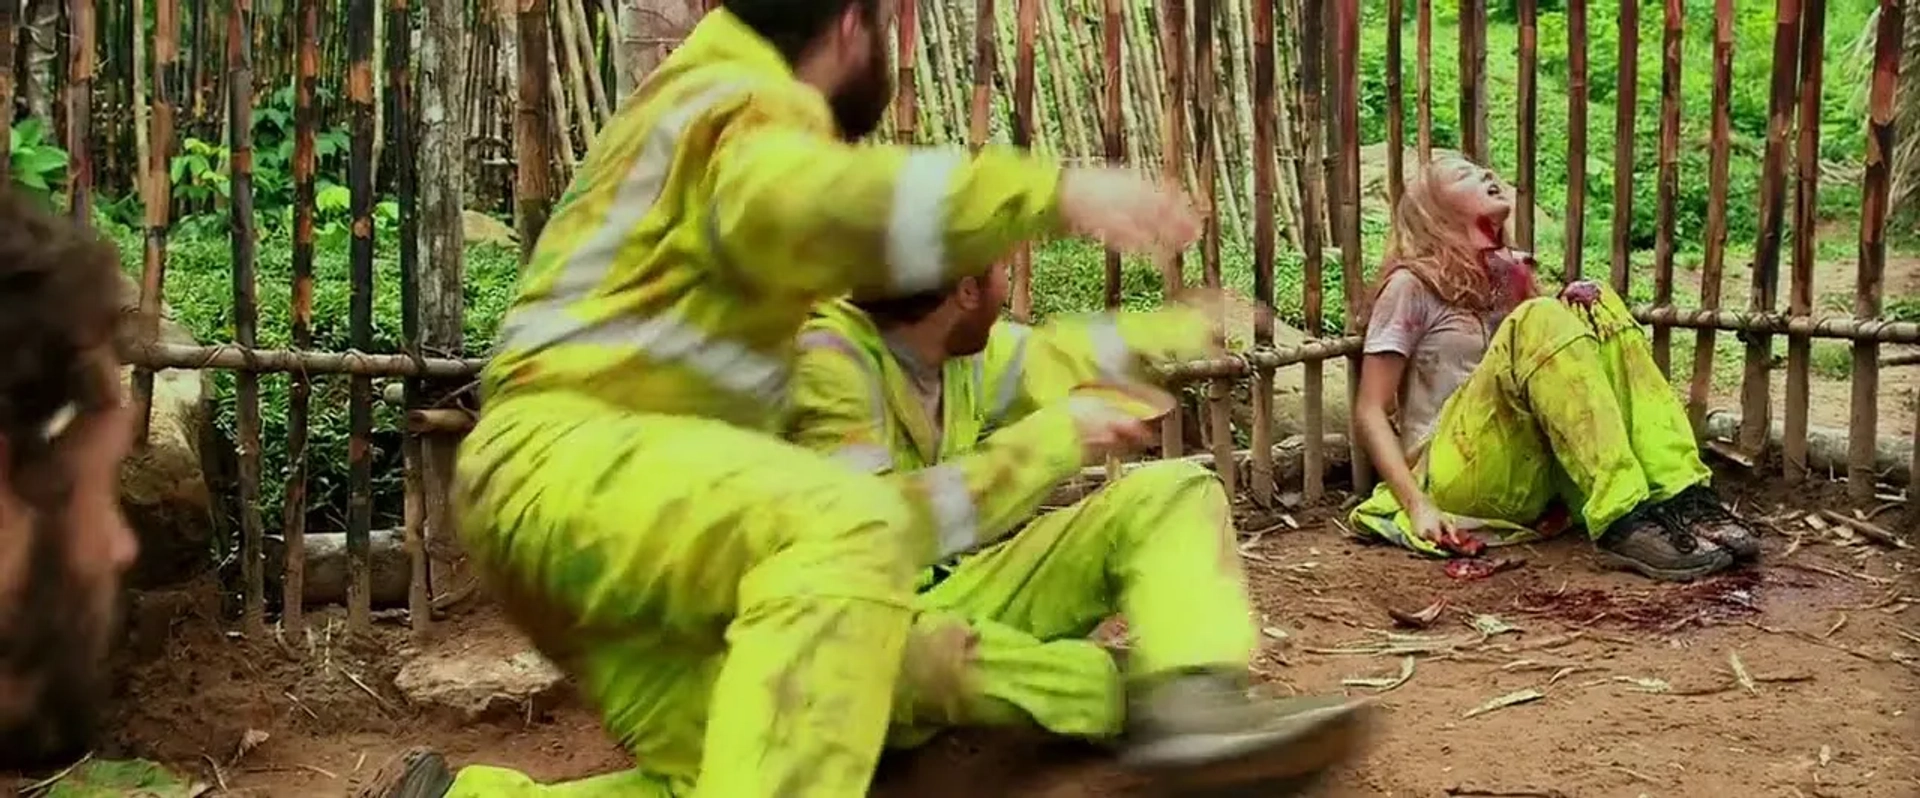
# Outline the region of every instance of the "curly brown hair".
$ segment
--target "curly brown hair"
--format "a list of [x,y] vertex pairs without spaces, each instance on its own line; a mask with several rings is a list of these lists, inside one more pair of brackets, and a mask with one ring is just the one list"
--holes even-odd
[[38,467],[57,449],[62,429],[91,417],[117,400],[117,385],[109,382],[96,353],[101,346],[113,344],[119,317],[118,257],[115,249],[84,226],[56,216],[19,192],[0,189],[0,437],[7,460],[4,470],[20,491],[22,478],[65,471]]

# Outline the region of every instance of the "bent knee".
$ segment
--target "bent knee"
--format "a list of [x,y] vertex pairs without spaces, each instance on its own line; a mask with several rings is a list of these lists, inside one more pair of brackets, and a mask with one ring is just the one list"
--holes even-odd
[[1196,494],[1226,502],[1226,495],[1222,483],[1214,472],[1196,462],[1185,460],[1163,460],[1146,465],[1124,475],[1110,487],[1112,491],[1141,496],[1164,497],[1180,494]]

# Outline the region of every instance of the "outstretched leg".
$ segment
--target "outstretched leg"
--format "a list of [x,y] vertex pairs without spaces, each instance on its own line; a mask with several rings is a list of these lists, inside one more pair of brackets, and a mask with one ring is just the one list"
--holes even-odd
[[[1019,722],[1026,717],[1058,732],[1102,737],[1124,732],[1128,761],[1140,766],[1199,771],[1202,776],[1250,783],[1316,771],[1350,752],[1364,732],[1361,708],[1338,699],[1259,700],[1248,695],[1248,667],[1257,645],[1257,628],[1242,577],[1227,498],[1215,476],[1195,464],[1175,461],[1143,466],[1071,508],[1042,516],[1001,546],[967,561],[921,599],[929,611],[918,628],[972,628],[971,651],[956,670],[963,713],[934,718],[936,722]],[[1116,611],[1125,615],[1132,640],[1124,679],[1109,656],[1084,637]],[[904,679],[911,689],[923,681],[910,674]]]

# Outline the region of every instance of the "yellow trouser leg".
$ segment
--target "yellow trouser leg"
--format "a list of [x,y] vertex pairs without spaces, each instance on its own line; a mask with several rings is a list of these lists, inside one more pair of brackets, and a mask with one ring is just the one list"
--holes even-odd
[[851,798],[865,795],[886,731],[893,688],[911,615],[911,570],[904,547],[910,510],[887,484],[770,437],[695,418],[621,415],[585,400],[541,396],[491,408],[462,449],[459,466],[464,541],[515,620],[601,710],[609,730],[632,750],[644,770],[544,788],[519,775],[491,768],[465,768],[455,781],[453,796],[809,796]]
[[[1040,516],[1007,541],[965,560],[949,577],[920,597],[921,615],[915,626],[903,703],[914,722],[925,725],[1036,723],[1056,733],[1098,737],[1119,732],[1124,712],[1124,689],[1111,656],[1086,638],[1100,622],[1118,612],[1125,613],[1134,642],[1129,664],[1137,675],[1200,666],[1246,667],[1256,648],[1256,631],[1234,544],[1229,503],[1216,477],[1192,463],[1166,462],[1139,469],[1070,508]],[[971,660],[957,667],[953,640],[969,628],[975,635]],[[924,650],[947,652],[946,668],[912,667]],[[932,680],[915,672],[960,675]]]
[[[1546,297],[1522,304],[1501,324],[1476,372],[1446,403],[1419,474],[1425,489],[1443,511],[1456,515],[1492,546],[1523,542],[1537,537],[1526,525],[1540,518],[1554,498],[1562,499],[1595,537],[1641,502],[1666,498],[1711,476],[1699,457],[1683,408],[1655,365],[1645,337],[1617,295],[1606,289],[1590,312]],[[1355,522],[1369,531],[1423,553],[1445,555],[1431,542],[1406,533],[1408,519],[1384,484],[1352,514]]]

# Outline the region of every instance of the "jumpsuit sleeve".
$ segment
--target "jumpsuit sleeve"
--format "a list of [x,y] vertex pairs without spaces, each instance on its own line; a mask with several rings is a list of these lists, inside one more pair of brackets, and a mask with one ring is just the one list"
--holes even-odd
[[1143,381],[1155,379],[1152,368],[1209,356],[1215,348],[1215,326],[1202,310],[1182,304],[1147,312],[1127,312],[1066,317],[1035,328],[1008,322],[997,325],[984,354],[984,427],[989,430],[1060,402],[1076,387],[1093,381]]
[[708,238],[718,260],[754,287],[826,295],[849,291],[875,296],[905,295],[935,289],[960,278],[981,274],[1021,242],[1058,233],[1059,164],[1011,148],[988,147],[973,155],[960,148],[922,148],[842,142],[821,114],[779,94],[754,94],[726,121],[710,163],[711,197]]
[[1078,472],[1081,456],[1078,432],[1064,404],[1036,413],[986,439],[978,448],[929,468],[899,471],[886,440],[886,403],[877,371],[850,344],[840,345],[811,330],[802,339],[787,430],[790,440],[899,485],[921,520],[912,532],[919,540],[920,565],[928,566],[995,542],[1033,515],[1056,486]]

